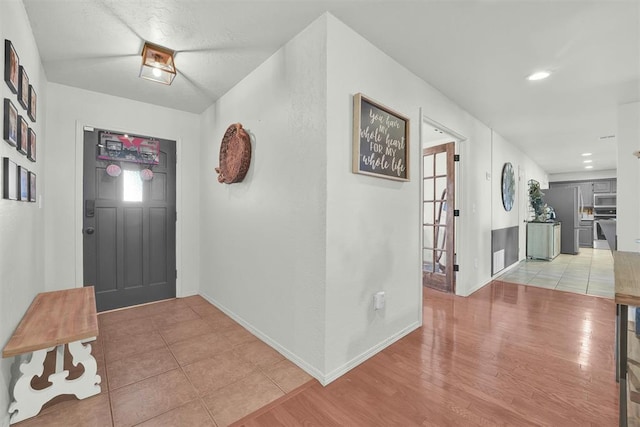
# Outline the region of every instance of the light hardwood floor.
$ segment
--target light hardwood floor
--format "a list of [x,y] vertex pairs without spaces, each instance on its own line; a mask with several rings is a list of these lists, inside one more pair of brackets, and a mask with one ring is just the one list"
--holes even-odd
[[610,299],[496,281],[467,298],[457,297],[424,288],[424,326],[325,387],[315,384],[289,395],[243,419],[238,425],[253,426],[455,426],[497,425],[520,426],[617,426],[618,403],[614,361],[615,305]]

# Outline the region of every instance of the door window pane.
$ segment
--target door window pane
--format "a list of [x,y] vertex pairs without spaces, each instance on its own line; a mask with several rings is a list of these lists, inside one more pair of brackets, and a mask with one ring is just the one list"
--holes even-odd
[[123,201],[128,202],[142,202],[143,198],[143,183],[140,174],[138,170],[128,170],[124,169],[122,174],[123,176]]
[[434,224],[434,203],[430,202],[422,204],[424,208],[423,215],[423,223],[426,224]]
[[435,169],[436,175],[446,175],[447,173],[447,153],[445,152],[441,152],[436,154],[436,156],[435,160],[436,164]]
[[434,200],[434,180],[431,178],[427,179],[424,179],[423,190],[424,199],[422,200]]
[[423,248],[433,248],[434,246],[434,227],[430,226],[423,226]]
[[431,250],[424,249],[423,252],[423,271],[428,272],[433,272],[434,270],[434,261],[433,257],[435,253]]
[[446,200],[446,195],[445,191],[447,187],[447,180],[446,176],[441,178],[436,178],[435,193],[435,199],[438,200]]
[[424,169],[423,171],[424,177],[428,177],[433,176],[433,170],[434,172],[433,165],[433,155],[426,155],[428,156],[423,156],[423,165]]

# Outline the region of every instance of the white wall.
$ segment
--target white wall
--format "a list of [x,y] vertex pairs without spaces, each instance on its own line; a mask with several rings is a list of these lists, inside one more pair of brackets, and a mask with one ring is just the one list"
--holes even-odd
[[618,120],[617,139],[618,147],[617,152],[618,156],[617,161],[617,224],[618,250],[636,252],[640,251],[640,244],[635,241],[640,238],[640,160],[632,154],[640,149],[640,101],[619,106],[618,111]]
[[[0,346],[4,347],[36,294],[44,290],[44,252],[42,244],[44,233],[44,211],[38,204],[0,199],[0,303]],[[33,123],[17,100],[17,96],[10,91],[4,80],[0,81],[0,101],[9,98],[37,134],[37,162],[33,163],[4,141],[0,141],[0,158],[7,157],[37,175],[37,191],[39,195],[45,194],[47,186],[43,173],[46,156],[44,148],[47,144],[45,132],[46,111],[44,107],[47,98],[46,78],[40,62],[39,55],[27,16],[21,0],[1,0],[0,5],[0,41],[4,53],[4,39],[9,39],[13,44],[38,96],[37,121]],[[10,400],[11,367],[16,358],[0,359],[0,425],[9,425],[8,407]],[[12,367],[17,370],[17,364]]]
[[[420,139],[421,114],[468,138],[458,146],[462,156],[458,189],[461,193],[458,207],[464,212],[457,224],[458,260],[462,270],[458,277],[456,293],[466,295],[490,281],[491,213],[491,182],[485,181],[486,172],[491,170],[491,130],[484,125],[335,18],[328,14],[327,225],[327,282],[326,381],[330,381],[392,342],[421,324],[421,315],[420,180],[421,146]],[[411,118],[411,181],[399,182],[351,173],[352,97],[359,92]],[[376,291],[386,291],[387,307],[378,313],[372,309],[372,297]],[[501,148],[516,154],[516,162],[527,163],[528,158],[504,141]],[[511,224],[517,225],[517,216]]]
[[[548,176],[544,170],[518,148],[496,132],[492,130],[492,183],[491,187],[492,201],[492,229],[496,230],[508,227],[519,226],[519,260],[526,259],[526,224],[522,221],[532,219],[529,213],[528,186],[528,181],[532,179],[538,181],[543,189],[548,187]],[[517,187],[516,196],[512,210],[508,212],[504,209],[502,201],[502,170],[505,162],[510,162],[513,166]],[[502,270],[496,274],[503,274]]]
[[[45,229],[45,280],[47,291],[82,286],[82,126],[86,125],[106,129],[145,135],[177,141],[177,267],[178,271],[177,290],[178,297],[197,293],[199,284],[199,256],[200,188],[199,184],[200,150],[200,116],[193,114],[53,83],[48,83],[47,126],[48,142],[45,153],[48,160],[45,175],[49,190],[43,199],[46,208]],[[153,84],[142,79],[139,84]]]
[[610,169],[606,170],[590,171],[579,172],[557,173],[553,174],[549,174],[549,182],[568,181],[592,180],[601,179],[608,179],[617,177],[617,173],[616,169]]
[[[229,314],[316,377],[321,377],[324,368],[326,172],[326,35],[325,18],[320,18],[288,43],[231,90],[203,114],[201,164],[202,211],[201,216],[201,293]],[[218,166],[220,143],[227,127],[235,122],[241,122],[251,136],[253,150],[250,170],[242,183],[218,184],[214,167]]]

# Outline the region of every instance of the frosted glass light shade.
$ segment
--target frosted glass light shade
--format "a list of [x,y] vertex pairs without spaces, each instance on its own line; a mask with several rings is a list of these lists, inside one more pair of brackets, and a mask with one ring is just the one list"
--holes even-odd
[[175,77],[176,71],[174,61],[174,51],[164,47],[145,42],[142,53],[142,63],[139,76],[146,79],[165,84],[170,85]]

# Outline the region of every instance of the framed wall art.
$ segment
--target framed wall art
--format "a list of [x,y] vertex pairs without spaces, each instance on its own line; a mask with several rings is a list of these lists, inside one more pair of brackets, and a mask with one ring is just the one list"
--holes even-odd
[[27,154],[29,141],[28,140],[28,125],[25,119],[20,115],[18,118],[19,127],[18,128],[18,139],[17,150],[23,154]]
[[18,190],[17,177],[18,179],[17,165],[7,157],[3,157],[3,198],[11,200],[17,200]]
[[31,202],[35,202],[36,200],[36,174],[32,172],[29,172],[29,201]]
[[18,113],[17,109],[10,100],[5,98],[4,101],[4,109],[3,132],[3,137],[6,142],[13,146],[17,146],[18,140]]
[[19,80],[19,58],[13,45],[9,40],[5,39],[5,51],[4,74],[4,79],[6,83],[10,89],[14,94],[18,94]]
[[25,168],[21,166],[18,166],[19,186],[18,197],[19,195],[19,200],[24,201],[28,201],[29,197],[29,171]]
[[35,163],[36,159],[36,136],[35,132],[32,128],[28,128],[28,143],[27,158]]
[[23,66],[19,66],[19,80],[18,97],[18,101],[22,106],[26,110],[28,110],[29,104],[29,79],[25,69]]
[[37,95],[32,85],[29,85],[29,93],[28,98],[29,100],[28,115],[33,122],[36,122],[37,100]]
[[410,122],[409,118],[358,93],[354,97],[353,153],[352,172],[401,181],[410,181],[409,166],[409,136]]

